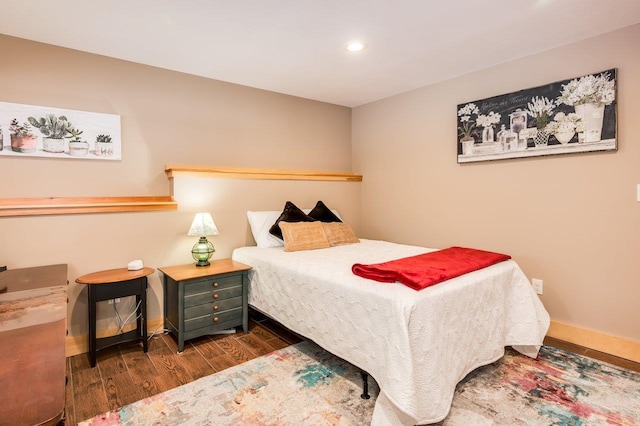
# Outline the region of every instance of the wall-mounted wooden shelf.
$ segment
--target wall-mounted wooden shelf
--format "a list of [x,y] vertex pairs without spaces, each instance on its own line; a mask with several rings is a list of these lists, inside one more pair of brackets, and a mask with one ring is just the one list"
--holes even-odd
[[[136,197],[54,197],[32,198],[10,198],[0,199],[0,217],[98,213],[132,212],[176,210],[178,206],[171,196],[138,196]],[[362,175],[345,172],[293,170],[211,167],[175,165],[165,165],[165,172],[168,178],[181,177],[208,177],[244,179],[327,181],[362,182]]]
[[137,196],[133,197],[56,197],[34,198],[20,198],[0,199],[0,217],[15,216],[48,215],[94,213],[133,212],[170,210],[177,210],[177,204],[171,196]]
[[215,167],[172,165],[165,165],[165,172],[169,178],[180,177],[208,177],[246,179],[279,180],[303,180],[326,181],[343,181],[362,182],[362,175],[356,175],[352,173],[343,172],[321,171],[292,170],[270,169],[234,168]]

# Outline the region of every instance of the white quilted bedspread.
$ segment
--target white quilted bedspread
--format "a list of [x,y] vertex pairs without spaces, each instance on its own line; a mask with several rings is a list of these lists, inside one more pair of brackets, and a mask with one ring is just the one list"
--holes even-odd
[[530,356],[536,356],[549,325],[549,316],[519,266],[512,259],[416,292],[400,283],[386,284],[358,277],[350,271],[354,263],[376,263],[433,251],[427,248],[361,239],[361,243],[308,251],[284,252],[283,247],[271,248],[243,247],[233,251],[233,259],[252,266],[250,277],[249,304],[296,332],[311,339],[327,350],[368,372],[379,384],[381,391],[374,409],[372,425],[421,424],[440,421],[448,414],[456,385],[468,373],[478,367],[492,362],[503,356],[505,346],[510,345]]

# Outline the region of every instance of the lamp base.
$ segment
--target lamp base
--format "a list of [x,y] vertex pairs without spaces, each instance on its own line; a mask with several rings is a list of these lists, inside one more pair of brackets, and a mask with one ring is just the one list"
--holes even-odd
[[209,261],[215,251],[213,245],[205,238],[207,237],[202,236],[197,243],[193,246],[192,250],[192,254],[193,258],[197,261],[196,264],[197,267],[203,267],[211,265]]

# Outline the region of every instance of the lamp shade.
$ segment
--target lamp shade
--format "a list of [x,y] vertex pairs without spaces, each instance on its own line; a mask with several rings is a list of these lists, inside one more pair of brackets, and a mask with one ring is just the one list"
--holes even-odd
[[210,213],[197,213],[194,218],[190,228],[188,232],[188,236],[201,236],[218,235],[219,232],[214,222]]

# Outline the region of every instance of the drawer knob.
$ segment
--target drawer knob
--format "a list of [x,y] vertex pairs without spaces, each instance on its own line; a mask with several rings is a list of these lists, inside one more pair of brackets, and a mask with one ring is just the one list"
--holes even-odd
[[219,318],[218,317],[214,317],[213,320],[213,322],[217,322],[215,323],[219,322]]
[[213,295],[213,299],[218,299],[219,297],[219,296],[217,293]]
[[219,287],[219,283],[218,282],[214,282],[213,285],[214,289],[215,288]]
[[214,311],[217,311],[219,309],[218,305],[214,305],[213,308]]

